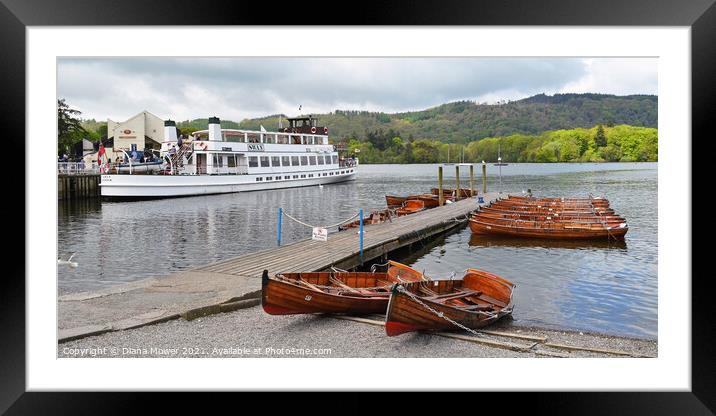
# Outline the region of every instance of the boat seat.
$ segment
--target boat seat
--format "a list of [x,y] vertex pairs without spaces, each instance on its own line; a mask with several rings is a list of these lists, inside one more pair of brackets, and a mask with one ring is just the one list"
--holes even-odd
[[458,308],[462,310],[475,311],[484,311],[491,310],[493,309],[493,305],[487,304],[474,304],[476,305],[472,305],[458,306]]
[[428,297],[429,300],[444,301],[455,300],[467,297],[475,296],[479,296],[483,293],[480,291],[471,290],[467,291],[461,291],[457,293],[453,293],[447,294]]

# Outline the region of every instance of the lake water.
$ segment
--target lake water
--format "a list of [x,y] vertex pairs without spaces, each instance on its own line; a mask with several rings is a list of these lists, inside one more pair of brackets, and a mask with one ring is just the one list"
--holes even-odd
[[[520,192],[530,188],[535,196],[605,195],[619,214],[627,218],[630,228],[624,243],[572,243],[473,236],[467,228],[435,241],[423,250],[407,259],[408,263],[434,277],[449,277],[453,271],[459,276],[465,268],[474,267],[493,272],[516,283],[514,319],[515,324],[590,331],[657,339],[657,163],[614,164],[512,164],[502,167],[501,187],[497,167],[488,164],[488,191]],[[364,211],[385,206],[384,194],[408,194],[425,192],[436,185],[437,165],[362,165],[356,181],[328,186],[135,202],[102,202],[60,203],[58,209],[58,255],[64,259],[74,252],[79,268],[58,267],[59,293],[98,289],[147,277],[153,277],[262,249],[276,246],[277,212],[280,206],[290,215],[312,224],[331,224],[352,216],[362,207]],[[310,236],[310,230],[284,218],[282,238],[286,243]],[[455,167],[445,166],[445,187],[454,187]],[[468,185],[468,167],[461,169],[461,186]],[[475,165],[476,189],[481,188],[480,165]]]

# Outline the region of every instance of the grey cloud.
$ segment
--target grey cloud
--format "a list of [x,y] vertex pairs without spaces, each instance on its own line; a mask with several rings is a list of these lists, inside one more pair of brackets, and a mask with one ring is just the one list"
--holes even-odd
[[[446,102],[495,95],[502,91],[511,91],[511,95],[526,96],[541,92],[556,92],[568,85],[576,85],[588,75],[589,65],[577,58],[218,58],[74,58],[58,60],[58,95],[83,111],[85,116],[99,119],[127,117],[145,109],[164,117],[187,119],[215,114],[228,119],[239,119],[278,113],[296,114],[299,104],[308,112],[326,112],[338,109],[361,109],[391,112],[423,109]],[[654,79],[656,75],[656,65],[654,61]]]

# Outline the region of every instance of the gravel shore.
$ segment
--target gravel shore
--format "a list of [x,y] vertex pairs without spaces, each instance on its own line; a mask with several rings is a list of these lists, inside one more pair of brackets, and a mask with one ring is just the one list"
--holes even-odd
[[[190,321],[179,319],[129,330],[113,332],[58,344],[58,357],[316,357],[551,357],[617,357],[621,355],[567,349],[562,347],[549,347],[548,343],[597,349],[622,351],[638,356],[657,356],[658,346],[656,341],[616,337],[602,335],[521,327],[506,322],[486,329],[533,337],[546,337],[545,342],[503,336],[487,335],[476,336],[458,332],[454,334],[485,342],[479,343],[432,334],[415,333],[392,337],[386,336],[382,326],[321,315],[270,316],[259,306],[213,315]],[[380,321],[381,317],[369,317],[374,321]]]

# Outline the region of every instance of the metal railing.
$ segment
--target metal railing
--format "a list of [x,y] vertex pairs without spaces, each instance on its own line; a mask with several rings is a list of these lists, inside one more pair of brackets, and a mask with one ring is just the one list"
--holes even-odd
[[57,162],[57,173],[64,175],[82,175],[99,174],[100,172],[99,166],[95,165],[88,166],[81,162]]

